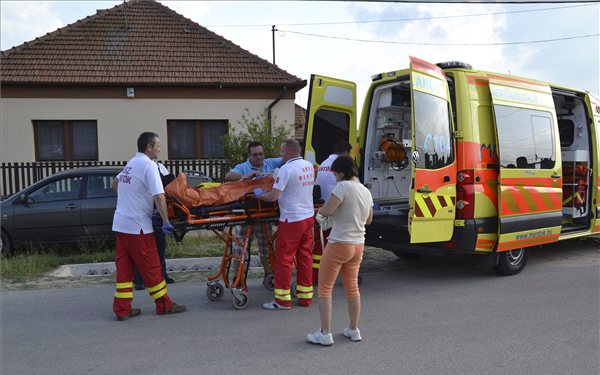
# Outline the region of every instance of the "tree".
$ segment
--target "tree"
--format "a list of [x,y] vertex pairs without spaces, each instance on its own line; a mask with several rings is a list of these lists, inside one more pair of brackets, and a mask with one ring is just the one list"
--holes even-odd
[[279,157],[281,144],[292,136],[292,131],[286,126],[286,122],[280,125],[276,124],[276,117],[273,118],[271,129],[271,133],[269,133],[269,122],[266,109],[256,116],[252,116],[248,108],[246,108],[245,112],[237,123],[239,125],[237,129],[242,129],[241,131],[230,126],[228,134],[222,136],[225,152],[225,157],[231,166],[238,164],[246,160],[248,156],[247,146],[252,141],[257,141],[263,144],[266,158]]

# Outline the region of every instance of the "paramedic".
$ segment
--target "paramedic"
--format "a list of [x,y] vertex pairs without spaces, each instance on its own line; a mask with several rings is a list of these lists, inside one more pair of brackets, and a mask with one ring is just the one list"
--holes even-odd
[[313,292],[312,281],[312,253],[314,214],[313,198],[314,168],[311,163],[301,158],[301,147],[298,141],[291,139],[285,141],[281,146],[281,155],[285,163],[278,172],[272,191],[266,192],[256,188],[254,194],[260,199],[269,202],[278,201],[280,213],[275,255],[276,260],[274,285],[275,299],[263,304],[263,308],[271,310],[291,310],[291,295],[290,286],[294,262],[296,258],[297,279],[296,294],[300,305],[307,307],[312,303]]
[[[283,162],[282,158],[271,158],[265,159],[265,154],[263,145],[257,141],[249,142],[248,149],[248,158],[246,162],[238,164],[227,173],[225,177],[226,182],[251,179],[255,177],[264,175],[271,174],[278,168],[282,166]],[[256,237],[258,243],[260,260],[264,271],[263,285],[268,288],[269,281],[273,272],[269,260],[269,245],[266,241],[271,241],[272,235],[271,225],[268,223],[258,223],[253,225],[252,230],[252,234],[247,245],[249,252],[252,243],[253,237]],[[247,225],[239,225],[235,227],[235,236],[238,240],[244,238]],[[243,248],[234,240],[232,253],[236,255],[241,255]],[[233,261],[233,269],[237,271],[237,262]]]
[[[165,257],[166,253],[166,236],[162,229],[163,221],[155,207],[152,219],[153,229],[160,261],[161,265],[162,273],[167,284],[175,283],[174,279],[168,276],[168,271],[166,265],[166,261]],[[146,289],[139,271],[135,268],[134,275],[134,285],[136,290],[141,290]],[[170,174],[166,167],[162,163],[156,162],[159,172],[163,176],[169,176]],[[163,187],[165,186],[165,182],[163,182]]]
[[116,232],[116,292],[114,296],[113,310],[118,320],[126,320],[141,313],[140,309],[131,307],[133,296],[133,273],[135,267],[139,270],[150,295],[155,303],[156,311],[159,315],[185,312],[186,307],[172,302],[167,293],[166,283],[162,273],[152,225],[153,203],[155,205],[164,223],[161,228],[164,233],[172,233],[175,228],[169,223],[163,187],[158,168],[151,159],[156,159],[160,152],[160,140],[157,134],[150,132],[140,134],[137,143],[138,151],[113,182],[113,189],[117,189],[117,205],[114,216],[112,229]]
[[348,304],[349,324],[343,331],[343,335],[354,341],[361,341],[361,336],[358,327],[361,305],[358,284],[358,273],[363,254],[365,237],[365,225],[371,223],[373,215],[373,201],[369,190],[361,184],[358,178],[358,170],[352,158],[345,156],[340,156],[332,163],[331,170],[335,175],[338,182],[328,201],[319,211],[320,216],[333,218],[333,227],[321,261],[319,276],[318,296],[321,328],[315,332],[307,335],[307,340],[312,343],[328,346],[334,343],[331,331],[332,309],[332,290],[337,276],[341,272],[343,283]]
[[[330,196],[332,191],[337,184],[336,177],[330,169],[332,164],[340,155],[344,155],[348,156],[352,147],[346,139],[340,139],[333,145],[332,153],[327,159],[322,162],[318,169],[315,184],[320,186],[321,196],[325,203],[326,203]],[[313,261],[312,265],[313,269],[312,279],[314,285],[318,284],[318,275],[320,264],[320,260],[322,256],[324,246],[327,244],[327,239],[330,233],[330,229],[323,230],[323,244],[321,243],[320,228],[317,222],[315,223],[314,234]]]

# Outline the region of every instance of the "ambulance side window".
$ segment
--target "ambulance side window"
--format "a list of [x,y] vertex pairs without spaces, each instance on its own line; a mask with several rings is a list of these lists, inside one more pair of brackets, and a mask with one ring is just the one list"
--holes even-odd
[[415,148],[419,155],[418,161],[416,163],[417,168],[434,169],[438,169],[451,164],[454,158],[453,151],[451,133],[451,124],[449,114],[448,101],[435,96],[417,91],[413,91],[414,100],[415,136]]
[[554,145],[554,138],[552,115],[548,112],[515,107],[496,105],[494,109],[498,135],[500,163],[502,167],[509,168],[532,169],[551,169],[555,166],[556,152]]
[[313,130],[311,142],[316,154],[316,162],[320,164],[322,162],[330,155],[333,147],[337,140],[342,139],[349,139],[350,116],[345,113],[322,109],[316,112],[314,118]]

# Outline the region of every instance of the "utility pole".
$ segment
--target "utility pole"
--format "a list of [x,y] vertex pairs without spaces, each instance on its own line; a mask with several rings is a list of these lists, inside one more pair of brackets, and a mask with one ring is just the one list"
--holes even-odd
[[274,66],[275,64],[275,37],[276,25],[272,25],[272,45],[273,61]]

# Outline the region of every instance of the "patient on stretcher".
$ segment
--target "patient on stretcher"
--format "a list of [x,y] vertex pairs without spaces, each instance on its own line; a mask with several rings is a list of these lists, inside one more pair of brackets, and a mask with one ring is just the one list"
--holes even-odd
[[175,180],[168,184],[165,188],[165,193],[168,198],[174,198],[182,203],[189,208],[204,206],[219,206],[242,200],[247,193],[252,193],[254,189],[260,188],[266,191],[271,190],[275,180],[270,176],[264,176],[248,180],[228,182],[212,188],[198,188],[190,187],[185,173],[180,173]]

